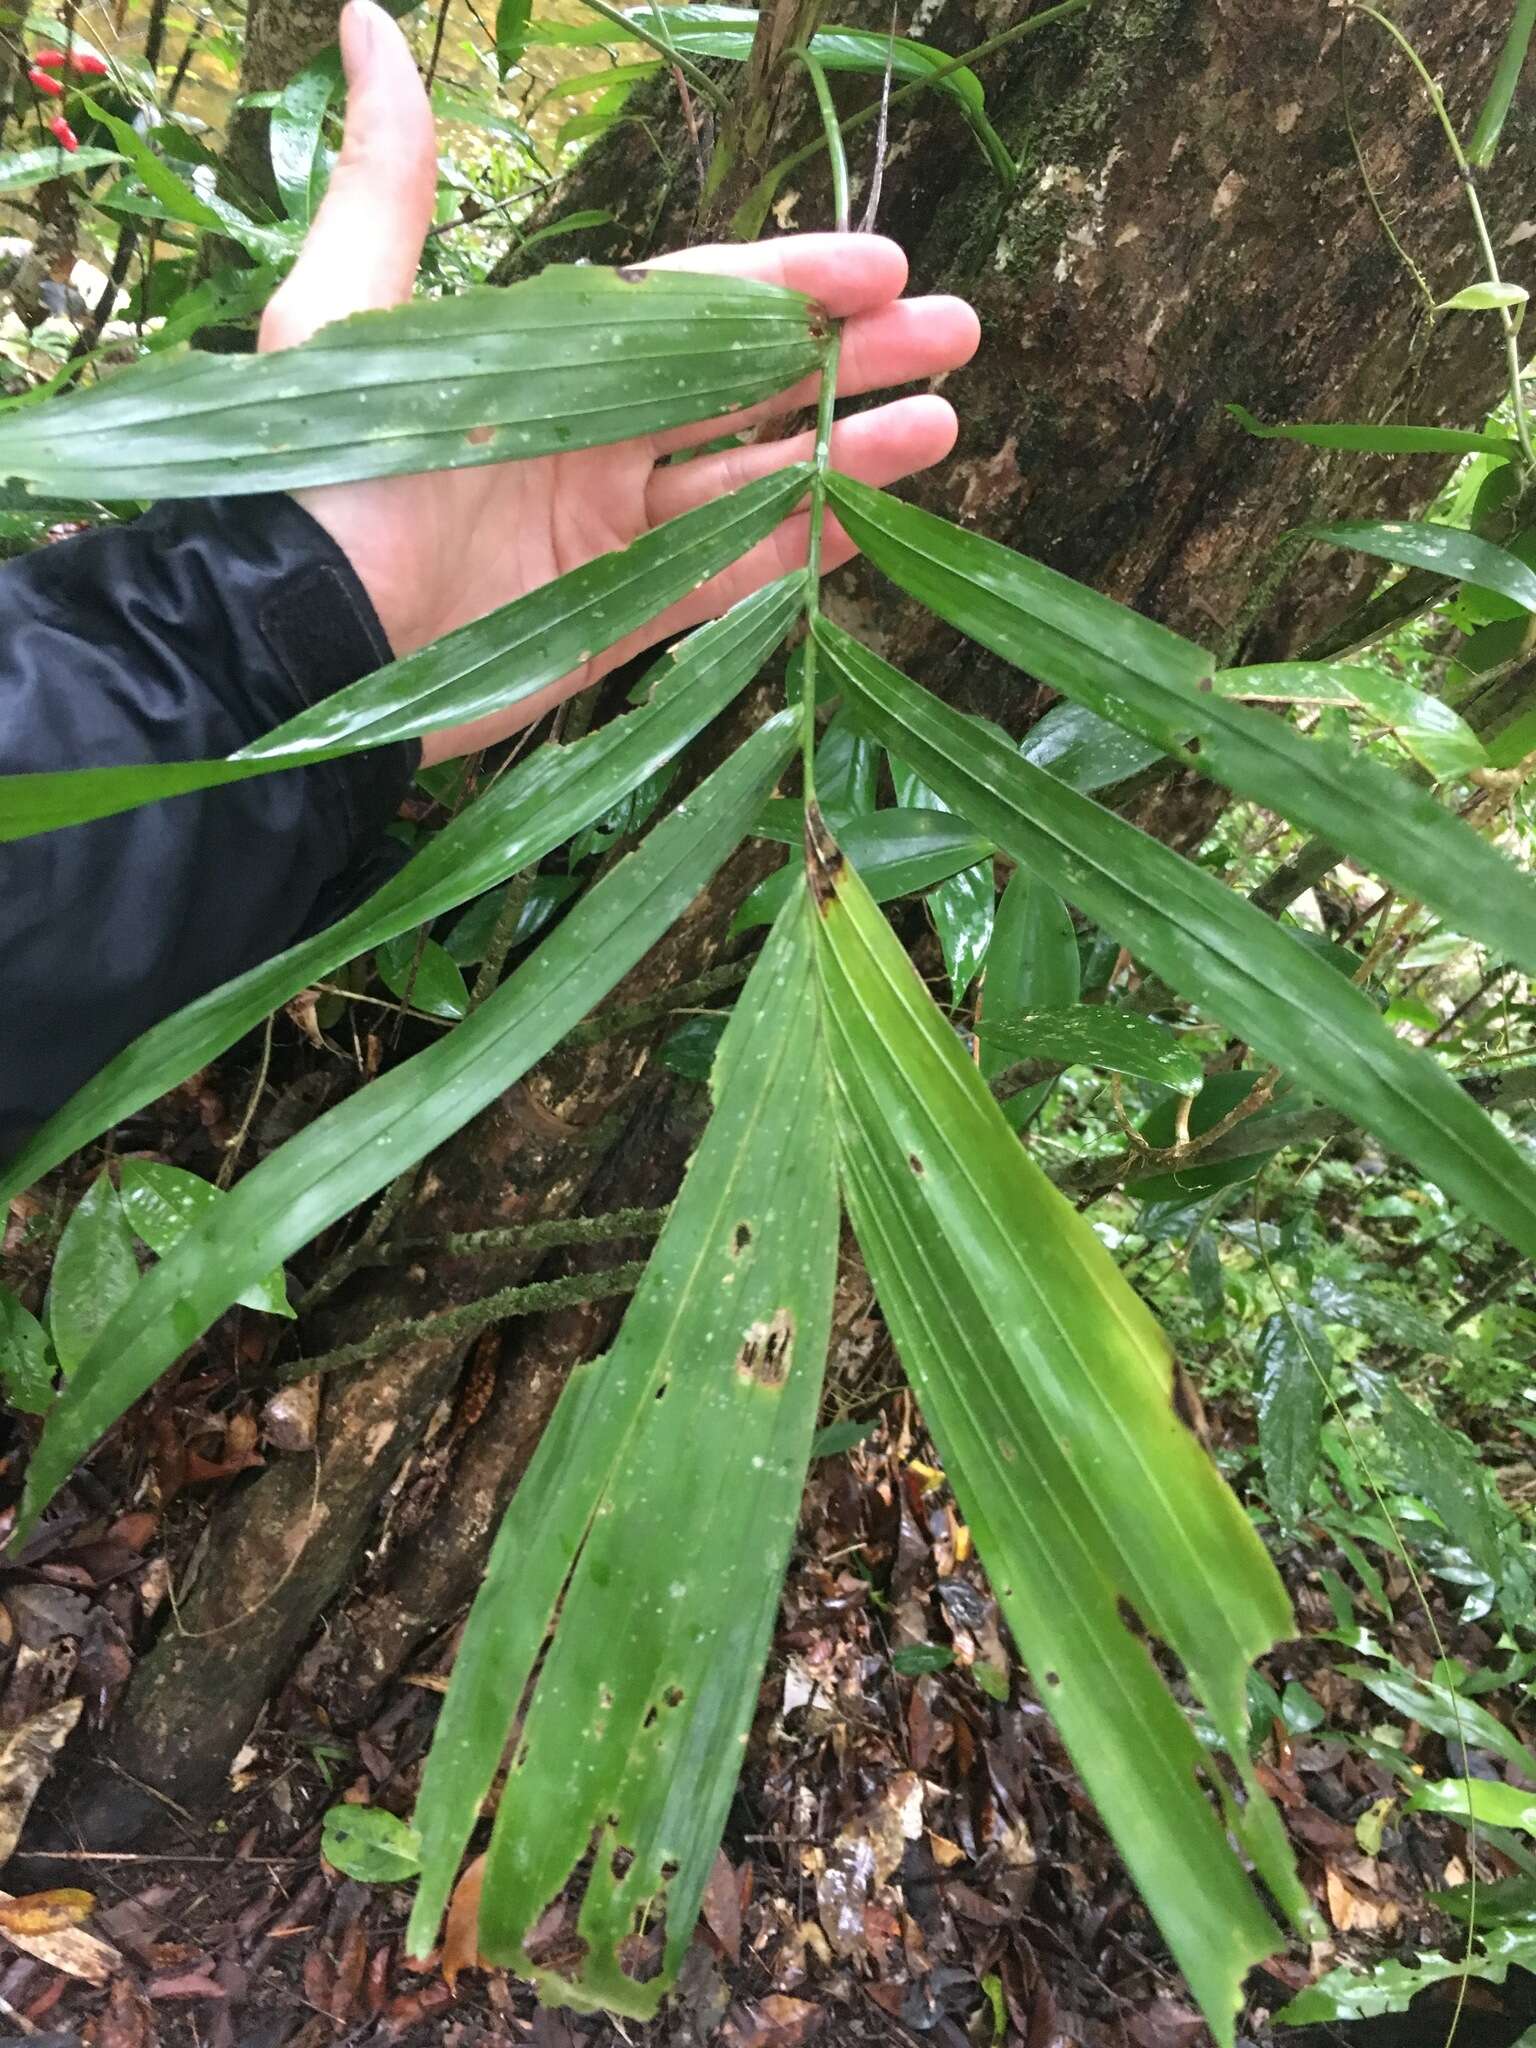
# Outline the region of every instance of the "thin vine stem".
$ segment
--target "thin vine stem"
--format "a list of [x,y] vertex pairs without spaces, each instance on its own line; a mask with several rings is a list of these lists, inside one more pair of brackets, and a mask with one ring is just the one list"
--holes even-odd
[[[1471,166],[1436,81],[1408,37],[1390,18],[1363,0],[1352,0],[1352,10],[1369,17],[1397,43],[1417,74],[1444,133],[1464,189],[1487,274],[1487,283],[1496,286],[1503,283]],[[1518,325],[1507,306],[1496,308],[1503,328],[1511,401],[1523,462],[1528,472],[1536,467],[1536,455],[1523,393],[1518,340]]]
[[847,161],[840,124],[824,68],[807,47],[799,44],[789,53],[803,65],[810,80],[823,125],[823,139],[829,155],[829,166],[833,191],[836,232],[847,233],[850,227],[850,205]]

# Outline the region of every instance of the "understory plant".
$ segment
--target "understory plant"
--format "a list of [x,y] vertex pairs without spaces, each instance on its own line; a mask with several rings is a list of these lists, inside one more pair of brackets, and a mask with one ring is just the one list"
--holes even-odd
[[[479,1952],[530,1975],[549,1999],[647,2016],[676,1977],[721,1834],[757,1697],[815,1428],[844,1214],[1024,1664],[1219,2040],[1230,2043],[1244,1974],[1312,1915],[1249,1753],[1249,1667],[1295,1627],[1277,1570],[1201,1442],[1166,1339],[1094,1230],[1039,1166],[999,1085],[1018,1061],[1090,1062],[1171,1090],[1166,1122],[1132,1135],[1174,1190],[1213,1160],[1274,1153],[1300,1117],[1330,1112],[1366,1130],[1524,1256],[1536,1255],[1536,1162],[1433,1056],[1403,1039],[1337,959],[1092,798],[1134,766],[1174,762],[1281,816],[1527,973],[1536,972],[1536,888],[1446,798],[1507,768],[1455,714],[1384,671],[1315,663],[1222,669],[1202,648],[1025,556],[831,469],[838,333],[803,297],[741,280],[556,267],[506,293],[477,289],[343,322],[281,357],[162,356],[0,422],[0,475],[109,504],[370,478],[595,446],[713,416],[820,375],[815,458],[687,515],[378,671],[225,760],[0,779],[0,837],[46,832],[169,796],[423,735],[530,696],[637,629],[809,505],[810,561],[669,649],[623,716],[568,744],[548,742],[496,778],[362,907],[147,1031],[52,1118],[3,1174],[10,1196],[211,1059],[303,990],[477,900],[648,790],[788,642],[788,700],[588,890],[463,1021],[283,1143],[218,1200],[193,1202],[35,1404],[46,1416],[18,1520],[22,1538],[104,1431],[222,1314],[510,1087],[604,1000],[752,833],[792,847],[745,920],[770,926],[711,1063],[712,1116],[610,1352],[576,1370],[508,1512],[464,1634],[419,1796],[420,1879],[410,1945],[429,1952],[486,1800],[504,1769],[479,1900]],[[827,512],[907,597],[1062,698],[1055,754],[951,708],[821,611],[818,554]],[[994,863],[1008,864],[974,1044],[937,1007],[878,904],[922,882],[981,875],[990,924]],[[1391,562],[1429,566],[1536,617],[1536,575],[1517,554],[1462,528],[1409,522],[1328,527],[1316,538]],[[1239,1049],[1202,1114],[1203,1059],[1139,1002],[1081,1003],[1069,905]],[[630,21],[676,56],[745,56],[755,17],[694,7],[663,30],[643,10]],[[1331,729],[1303,732],[1275,706],[1361,705],[1402,735],[1417,772],[1402,774]],[[846,749],[883,748],[898,786],[902,859],[847,799]],[[937,53],[874,36],[858,54],[920,87],[960,79]],[[1522,489],[1530,452],[1516,377],[1516,431],[1461,438]],[[1447,450],[1443,429],[1348,427],[1364,447]],[[852,31],[824,30],[796,52],[813,78],[848,57]],[[577,1939],[549,1952],[536,1930],[568,1891],[578,1896]],[[825,134],[841,211],[847,182],[835,117]],[[430,368],[431,404],[399,372],[413,350]],[[836,702],[837,774],[817,716]],[[1513,318],[1507,290],[1468,304]]]

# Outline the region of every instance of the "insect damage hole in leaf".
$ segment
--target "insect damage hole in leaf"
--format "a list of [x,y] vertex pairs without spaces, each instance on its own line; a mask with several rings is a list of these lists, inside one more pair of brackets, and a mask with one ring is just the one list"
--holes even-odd
[[793,1354],[794,1319],[788,1308],[780,1307],[770,1319],[756,1321],[748,1328],[736,1361],[736,1369],[741,1378],[767,1388],[777,1388],[783,1385],[788,1375]]

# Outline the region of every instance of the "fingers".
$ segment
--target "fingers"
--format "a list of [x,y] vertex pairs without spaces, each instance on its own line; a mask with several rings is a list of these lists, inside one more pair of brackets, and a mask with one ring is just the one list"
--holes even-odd
[[342,150],[324,199],[292,272],[271,301],[262,321],[259,345],[263,351],[297,345],[327,323],[360,311],[396,305],[409,299],[434,205],[436,181],[435,131],[430,106],[405,38],[376,0],[349,0],[341,15],[341,50],[348,91]]
[[645,267],[676,269],[749,278],[804,292],[835,318],[846,318],[895,300],[907,285],[906,255],[897,243],[879,236],[825,233],[790,236],[759,244],[709,245],[662,255]]
[[[830,454],[833,467],[870,482],[886,483],[936,464],[950,453],[958,431],[955,410],[938,395],[920,395],[894,401],[834,426]],[[742,486],[813,456],[816,435],[813,430],[781,440],[744,446],[653,471],[647,493],[647,515],[652,526],[710,502]]]
[[[981,330],[975,312],[964,300],[946,295],[892,302],[849,319],[844,328],[838,375],[838,395],[847,396],[942,375],[967,363],[978,345]],[[658,456],[684,450],[815,403],[819,381],[814,375],[791,389],[735,414],[685,426],[654,437],[653,445]],[[848,237],[859,243],[866,237]]]
[[[595,657],[580,671],[507,708],[466,725],[424,735],[423,759],[425,766],[497,743],[541,717],[560,702],[641,653],[715,617],[763,585],[806,565],[809,542],[809,514],[802,511],[790,517],[741,559],[643,627]],[[881,488],[945,458],[953,444],[958,423],[946,401],[929,395],[898,401],[842,424],[834,430],[833,457],[842,472]],[[829,516],[822,527],[822,569],[828,572],[852,559],[859,551],[838,522]],[[767,469],[796,458],[783,452],[800,444],[796,442],[734,452],[746,458],[763,458]],[[666,474],[686,477],[691,464]]]

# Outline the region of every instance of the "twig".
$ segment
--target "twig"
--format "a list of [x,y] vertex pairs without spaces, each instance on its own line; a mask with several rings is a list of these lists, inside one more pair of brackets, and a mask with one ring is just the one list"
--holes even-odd
[[275,1014],[269,1013],[265,1025],[262,1050],[258,1071],[240,1124],[227,1149],[216,1179],[216,1185],[221,1189],[227,1189],[249,1133],[265,1088],[270,1065]]
[[469,1012],[476,1010],[497,987],[503,966],[516,936],[532,885],[532,870],[513,876],[507,885],[504,902],[486,947],[470,994]]
[[744,983],[752,966],[751,959],[723,964],[690,982],[645,1001],[603,1011],[567,1033],[561,1045],[574,1046],[595,1043],[623,1032],[642,1029],[663,1021],[680,1009],[694,1007],[705,999]]
[[440,1314],[382,1325],[363,1340],[291,1363],[279,1371],[279,1384],[288,1384],[318,1373],[358,1364],[407,1343],[455,1340],[471,1336],[492,1324],[516,1317],[631,1293],[644,1275],[646,1261],[637,1261],[595,1273],[512,1287]]
[[430,94],[434,83],[445,33],[447,16],[452,0],[441,0],[436,25],[433,43],[424,80],[425,90]]
[[393,1240],[387,1248],[389,1255],[431,1251],[441,1255],[454,1256],[513,1250],[537,1250],[660,1234],[669,1213],[669,1206],[625,1208],[591,1217],[553,1218],[527,1224],[437,1235],[414,1236]]
[[418,1169],[412,1166],[386,1188],[359,1237],[329,1262],[309,1288],[301,1293],[297,1306],[301,1313],[308,1314],[329,1296],[366,1261],[367,1256],[382,1239],[413,1190]]

